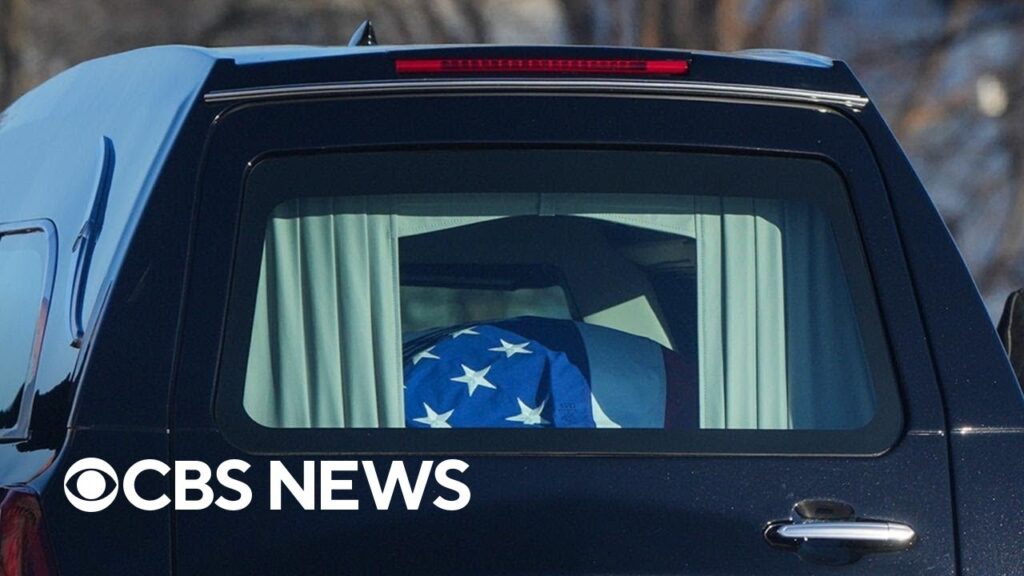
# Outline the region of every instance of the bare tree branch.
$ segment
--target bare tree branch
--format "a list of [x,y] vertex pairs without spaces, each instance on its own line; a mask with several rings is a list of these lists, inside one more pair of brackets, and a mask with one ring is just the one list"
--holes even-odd
[[715,18],[715,27],[717,38],[717,49],[724,51],[734,51],[742,49],[748,33],[748,27],[743,14],[744,4],[741,0],[722,0],[716,5]]
[[949,50],[967,27],[974,5],[968,0],[954,0],[947,17],[943,33],[930,42],[920,72],[915,79],[913,87],[898,108],[895,117],[894,131],[898,138],[905,138],[909,136],[911,126],[918,121],[913,117],[925,101],[930,97],[947,61]]
[[17,97],[20,59],[17,32],[19,20],[18,0],[0,0],[0,110],[7,107]]
[[822,43],[823,24],[825,19],[827,4],[821,0],[816,2],[810,2],[805,9],[805,20],[802,27],[801,43],[801,49],[816,53],[821,51]]
[[563,11],[568,21],[568,31],[572,43],[579,44],[594,44],[594,37],[593,14],[587,2],[580,0],[562,0]]
[[777,26],[781,16],[791,4],[788,0],[772,0],[765,8],[759,18],[748,27],[748,32],[743,44],[745,48],[755,48],[767,46],[769,42],[769,37],[771,33]]
[[469,25],[472,42],[479,43],[487,42],[488,35],[486,22],[480,10],[479,5],[471,0],[463,0],[460,4],[461,10]]

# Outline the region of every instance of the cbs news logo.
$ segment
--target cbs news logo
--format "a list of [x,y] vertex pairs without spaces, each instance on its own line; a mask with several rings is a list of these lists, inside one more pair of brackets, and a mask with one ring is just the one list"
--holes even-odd
[[[241,477],[251,468],[247,462],[237,459],[225,460],[214,470],[202,461],[175,461],[173,467],[156,459],[141,460],[129,467],[120,482],[116,470],[104,460],[90,457],[79,460],[70,466],[64,477],[64,492],[69,503],[82,512],[99,512],[109,507],[121,491],[132,506],[145,511],[159,510],[173,504],[175,510],[203,510],[212,505],[231,511],[241,510],[252,504],[253,492]],[[418,510],[431,479],[449,494],[438,495],[430,503],[441,510],[457,511],[469,504],[472,495],[469,486],[451,475],[464,473],[470,465],[460,460],[448,459],[436,464],[432,461],[422,461],[413,480],[403,461],[393,461],[383,480],[372,461],[339,460],[331,461],[303,461],[301,477],[296,478],[281,461],[271,461],[269,466],[270,510],[281,510],[285,492],[304,510],[359,510],[360,500],[338,496],[353,489],[354,478],[338,476],[344,473],[357,473],[361,467],[377,510],[389,510],[396,492],[400,490],[406,510]],[[165,493],[151,499],[140,495],[135,484],[143,473],[164,475],[173,474],[173,498]],[[218,484],[233,497],[223,495],[216,497],[211,482],[215,475]]]

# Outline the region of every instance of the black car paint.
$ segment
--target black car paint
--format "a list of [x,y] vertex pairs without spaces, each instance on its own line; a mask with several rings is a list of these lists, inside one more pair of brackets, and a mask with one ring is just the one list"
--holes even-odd
[[[537,109],[525,96],[493,96],[360,100],[365,106],[393,106],[394,110],[353,117],[342,126],[270,112],[270,124],[230,125],[240,112],[260,105],[194,105],[158,181],[119,273],[78,355],[73,349],[44,359],[38,398],[32,420],[33,441],[0,446],[0,469],[5,482],[28,481],[40,494],[61,573],[187,573],[276,571],[316,573],[401,572],[503,572],[825,573],[826,569],[768,547],[759,534],[765,523],[788,515],[790,505],[809,496],[849,501],[860,515],[909,522],[920,540],[907,552],[867,557],[842,571],[849,573],[1014,573],[1021,570],[1023,465],[1012,455],[1024,444],[1021,394],[969,275],[932,204],[873,105],[860,112],[831,111],[864,136],[860,143],[835,138],[796,107],[725,104],[652,100],[631,115],[602,114],[602,108],[639,107],[637,101],[564,95]],[[245,512],[140,512],[120,500],[102,514],[86,516],[70,507],[62,494],[63,471],[78,458],[101,455],[121,471],[139,458],[219,460],[238,456],[254,462],[253,487],[261,495],[264,455],[245,454],[220,432],[212,416],[215,379],[241,173],[212,171],[208,151],[224,133],[246,164],[256,151],[305,150],[361,144],[392,145],[398,142],[599,143],[627,146],[676,144],[704,149],[843,156],[852,145],[873,161],[838,165],[848,179],[865,181],[871,193],[851,193],[903,397],[904,433],[893,449],[877,457],[551,456],[467,456],[474,503],[465,512],[267,512],[259,501]],[[386,78],[392,75],[389,56],[377,54],[241,67],[218,63],[204,90],[280,84]],[[694,53],[690,80],[785,86],[839,92],[862,92],[843,64],[819,70]],[[421,52],[416,55],[636,57],[680,54],[626,49],[474,47]],[[330,102],[301,101],[269,106],[299,114]],[[726,110],[718,115],[685,116],[690,106]],[[168,479],[143,489],[150,493],[170,488]],[[62,274],[54,294],[67,293]],[[66,404],[77,391],[70,421]],[[378,468],[393,457],[377,455]],[[304,457],[279,454],[286,463]],[[63,242],[75,231],[59,230]],[[411,121],[397,126],[395,114]]]
[[[558,548],[571,549],[592,561],[579,570],[661,572],[673,569],[729,573],[759,567],[765,573],[815,572],[821,568],[767,547],[761,535],[764,522],[788,515],[789,508],[801,498],[824,495],[852,503],[862,516],[898,519],[929,528],[913,550],[897,555],[871,557],[857,565],[859,570],[912,569],[923,572],[938,566],[952,567],[951,511],[945,504],[914,512],[915,493],[898,489],[914,468],[930,482],[918,490],[948,493],[943,440],[921,427],[896,450],[866,467],[864,459],[766,458],[734,461],[711,457],[601,460],[552,456],[528,458],[467,457],[472,467],[465,480],[475,487],[474,502],[496,516],[543,514],[532,555],[524,559],[515,547],[503,553],[486,547],[502,528],[468,513],[459,518],[425,514],[411,533],[429,532],[421,543],[408,538],[400,520],[365,511],[369,518],[351,521],[318,511],[328,538],[348,542],[368,523],[384,533],[355,550],[339,549],[330,557],[313,556],[305,567],[314,572],[331,571],[336,564],[360,571],[376,566],[399,572],[412,569],[429,547],[438,545],[438,532],[451,534],[448,546],[458,548],[458,542],[481,553],[446,557],[430,568],[441,573],[471,565],[483,571],[534,571],[554,562],[553,571],[572,571],[571,559],[559,558]],[[196,311],[197,318],[223,310],[229,271],[216,264],[231,260],[231,236],[238,210],[237,200],[215,192],[228,187],[239,189],[239,179],[252,158],[271,148],[294,150],[324,149],[343,138],[348,146],[366,146],[410,142],[517,142],[524,144],[595,142],[628,147],[656,143],[704,149],[780,149],[776,126],[804,126],[804,131],[790,131],[782,149],[792,153],[871,161],[866,149],[845,141],[821,142],[820,133],[841,130],[844,118],[798,108],[779,109],[711,103],[561,97],[550,99],[540,111],[528,99],[509,97],[387,99],[253,106],[222,116],[216,130],[225,134],[222,144],[215,133],[210,145],[207,184],[201,196],[212,217],[200,221],[196,241],[204,247],[191,282],[210,312]],[[192,371],[179,377],[178,398],[194,407],[200,403],[185,400],[208,392],[215,375],[219,337],[205,324],[186,331],[183,359]],[[179,549],[190,551],[177,559],[194,570],[215,558],[198,554],[198,542],[230,544],[217,536],[236,523],[238,517],[210,510],[200,515],[178,515]],[[214,431],[210,413],[205,411],[178,436],[176,458],[221,460],[241,454],[231,448],[231,437]],[[876,233],[885,200],[872,170],[855,162],[839,168],[861,193],[853,198],[863,229]],[[919,398],[904,399],[910,413],[918,403],[939,405],[933,382]],[[538,466],[541,461],[562,468],[555,481],[548,472],[515,475],[515,471]],[[298,527],[311,512],[282,510],[281,525]],[[642,502],[665,518],[647,530],[622,529],[652,516]],[[389,553],[387,530],[400,534],[410,553]],[[317,132],[305,128],[324,116],[337,121]],[[294,465],[303,454],[282,456],[279,448],[274,456]],[[589,478],[605,491],[594,494],[580,478]],[[730,542],[728,556],[720,556],[717,541]],[[322,455],[331,432],[311,450]],[[491,527],[464,532],[455,526],[477,526],[482,523]],[[615,506],[622,498],[635,499],[621,511]],[[606,534],[619,534],[619,543],[610,547]],[[891,245],[897,239],[890,229],[886,242],[874,247]],[[731,506],[743,511],[717,520]],[[880,505],[878,493],[895,498]],[[647,124],[634,120],[645,116],[657,120]],[[601,121],[565,121],[580,116]],[[610,476],[601,465],[622,471]],[[275,127],[271,130],[248,130],[252,126]],[[576,482],[576,492],[565,485],[567,480]],[[241,552],[227,555],[237,564]],[[638,475],[635,466],[652,467]],[[869,259],[879,252],[867,246]],[[601,502],[615,512],[603,513]],[[501,110],[499,123],[491,111]],[[679,518],[677,526],[664,516]],[[241,524],[259,525],[254,518]]]

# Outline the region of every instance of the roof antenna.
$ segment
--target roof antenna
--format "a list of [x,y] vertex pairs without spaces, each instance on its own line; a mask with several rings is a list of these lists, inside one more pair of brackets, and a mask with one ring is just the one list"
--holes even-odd
[[371,21],[367,19],[358,26],[348,42],[348,47],[365,46],[373,46],[378,44],[373,26]]

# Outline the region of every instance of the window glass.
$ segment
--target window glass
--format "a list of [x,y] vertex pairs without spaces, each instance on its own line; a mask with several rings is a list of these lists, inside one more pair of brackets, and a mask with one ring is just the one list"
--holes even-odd
[[41,306],[44,290],[46,259],[46,236],[41,233],[4,234],[0,228],[0,429],[14,428],[17,424],[22,395],[30,375],[34,342],[41,330],[40,323],[43,318]]
[[[563,194],[525,190],[516,195],[432,194],[295,198],[277,205],[265,222],[263,251],[254,307],[243,398],[247,415],[263,426],[285,428],[489,428],[800,429],[842,430],[864,427],[876,412],[874,390],[847,277],[828,216],[803,197],[665,194]],[[822,194],[843,194],[841,187]]]

